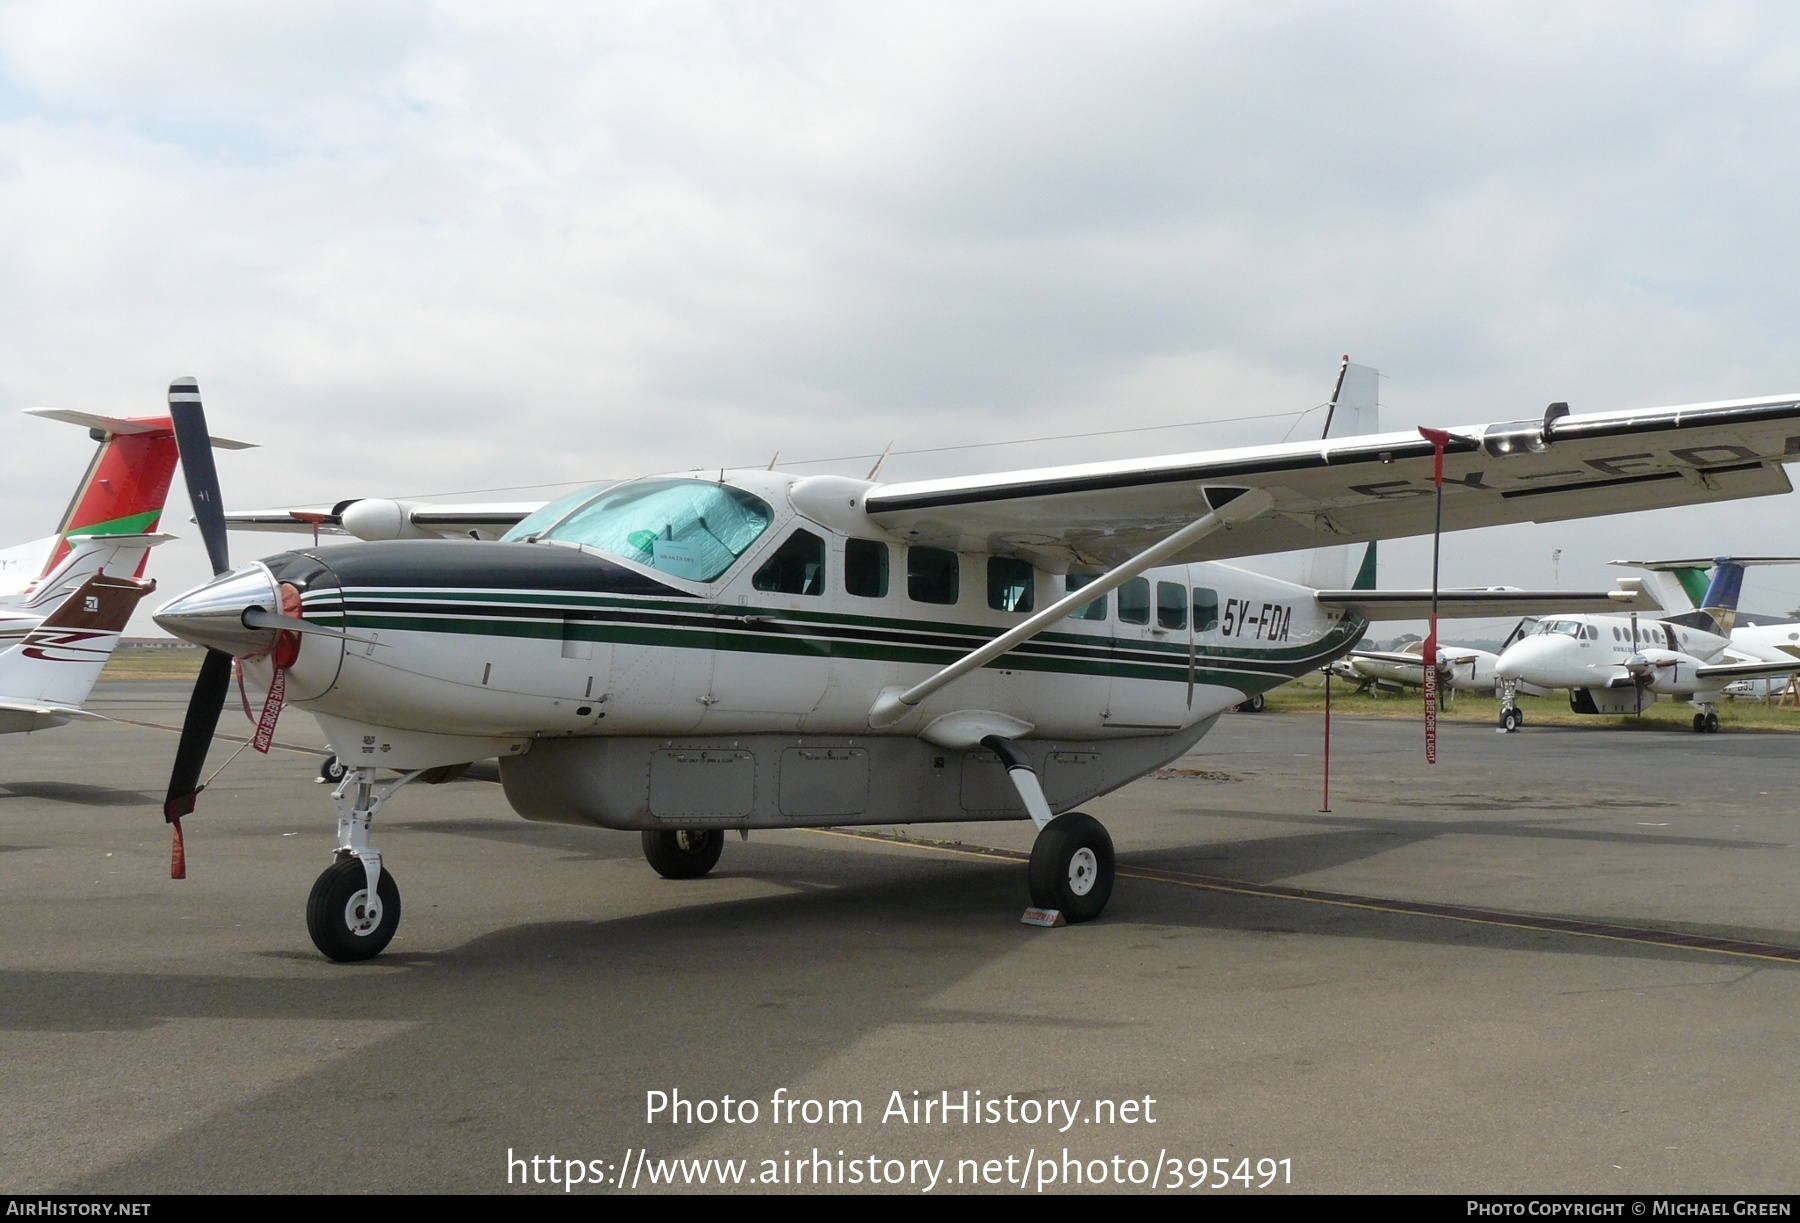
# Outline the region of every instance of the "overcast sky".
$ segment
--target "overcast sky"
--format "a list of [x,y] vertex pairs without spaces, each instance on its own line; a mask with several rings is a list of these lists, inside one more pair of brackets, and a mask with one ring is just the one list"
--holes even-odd
[[[1172,423],[1178,430],[890,459],[885,475],[909,477],[1278,440],[1329,393],[1340,353],[1381,369],[1388,427],[1520,418],[1562,398],[1578,412],[1800,391],[1800,8],[1771,4],[724,4],[57,3],[0,3],[0,544],[48,533],[92,447],[80,431],[10,410],[40,404],[119,414],[157,414],[171,376],[198,376],[214,430],[264,447],[220,456],[227,504],[250,506],[522,486],[728,464],[793,460]],[[1721,507],[1477,533],[1446,554],[1447,583],[1548,585],[1556,547],[1564,586],[1606,585],[1617,555],[1800,552],[1794,495]],[[166,594],[202,578],[206,567],[179,492],[168,519],[184,537],[152,558]],[[1745,604],[1779,612],[1800,603],[1800,569],[1752,575]],[[1385,548],[1383,584],[1424,583],[1426,547]],[[270,536],[235,535],[238,559],[279,550]]]

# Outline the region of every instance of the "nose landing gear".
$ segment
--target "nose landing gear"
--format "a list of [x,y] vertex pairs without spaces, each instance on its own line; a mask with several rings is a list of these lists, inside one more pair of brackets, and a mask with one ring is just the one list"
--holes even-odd
[[401,916],[400,895],[394,877],[383,869],[381,856],[368,842],[372,817],[397,790],[420,775],[425,770],[413,770],[378,788],[373,767],[350,767],[331,795],[338,812],[338,847],[334,862],[318,877],[307,903],[307,929],[316,947],[330,959],[341,962],[366,960],[382,952],[394,936]]
[[401,902],[394,876],[383,869],[372,897],[362,861],[346,854],[327,868],[316,881],[307,904],[307,928],[317,948],[330,959],[344,963],[368,959],[380,953],[391,940],[400,920]]

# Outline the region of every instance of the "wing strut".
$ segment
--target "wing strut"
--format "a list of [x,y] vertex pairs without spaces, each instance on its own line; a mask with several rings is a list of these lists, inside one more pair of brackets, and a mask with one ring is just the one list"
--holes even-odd
[[1207,514],[1172,534],[1092,582],[1069,594],[996,638],[910,688],[902,689],[897,685],[884,689],[870,709],[870,727],[881,730],[898,724],[921,702],[957,679],[995,660],[1079,608],[1186,549],[1208,534],[1258,516],[1273,505],[1273,496],[1266,491],[1231,488],[1208,488],[1201,491],[1211,508]]

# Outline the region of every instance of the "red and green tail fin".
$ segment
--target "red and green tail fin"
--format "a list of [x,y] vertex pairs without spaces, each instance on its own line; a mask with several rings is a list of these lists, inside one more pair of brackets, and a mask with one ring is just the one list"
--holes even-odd
[[[70,552],[69,535],[129,535],[153,533],[159,524],[179,454],[168,417],[122,419],[96,418],[104,423],[91,425],[90,432],[100,444],[65,513],[41,575],[50,573]],[[79,414],[65,413],[58,417],[67,420]]]

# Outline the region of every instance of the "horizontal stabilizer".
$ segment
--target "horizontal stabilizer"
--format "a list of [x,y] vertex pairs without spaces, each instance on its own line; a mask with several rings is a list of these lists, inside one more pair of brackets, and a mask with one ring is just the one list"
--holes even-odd
[[30,716],[58,720],[54,724],[74,720],[111,721],[106,716],[73,706],[33,701],[16,700],[0,697],[0,713]]
[[[153,433],[172,433],[169,417],[119,418],[71,410],[43,407],[22,409],[26,414],[63,422],[122,436]],[[256,444],[218,437],[210,437],[209,441],[214,448],[231,450],[255,448]]]
[[115,534],[106,532],[88,533],[77,532],[69,534],[65,539],[72,545],[78,545],[85,542],[94,542],[114,546],[134,546],[150,548],[170,541],[178,537],[165,533]]
[[1744,557],[1732,555],[1727,557],[1709,557],[1669,560],[1648,561],[1634,560],[1612,560],[1610,565],[1638,568],[1654,571],[1672,571],[1690,568],[1708,569],[1723,560],[1742,566],[1800,564],[1800,557]]
[[[1502,588],[1440,590],[1436,598],[1439,618],[1466,618],[1583,613],[1588,612],[1621,614],[1659,612],[1662,606],[1644,588],[1640,579],[1625,579],[1612,591],[1536,591]],[[1351,611],[1371,621],[1420,619],[1432,615],[1432,591],[1428,590],[1349,590],[1319,591],[1316,597],[1321,605]]]

